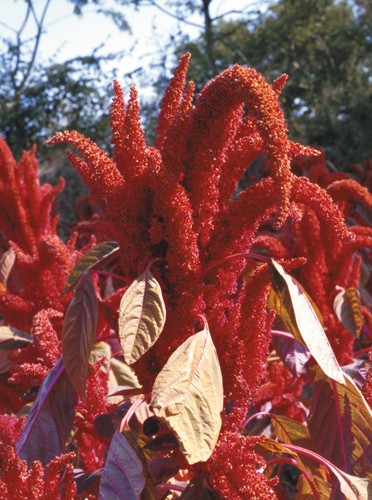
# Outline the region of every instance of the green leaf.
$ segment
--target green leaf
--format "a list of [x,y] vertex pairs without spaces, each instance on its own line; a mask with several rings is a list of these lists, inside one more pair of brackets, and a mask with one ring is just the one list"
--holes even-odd
[[119,336],[125,360],[129,365],[138,360],[157,340],[164,326],[166,315],[165,306],[160,286],[147,267],[145,272],[138,277],[126,291],[121,300],[119,311]]
[[276,306],[276,310],[298,341],[303,342],[307,347],[325,374],[337,382],[345,384],[343,373],[334,354],[326,335],[315,311],[305,293],[295,279],[285,272],[281,265],[272,259],[272,269],[271,267],[272,280],[279,302]]
[[180,444],[180,448],[189,464],[208,460],[214,449],[221,427],[221,413],[223,406],[223,389],[222,376],[216,351],[206,322],[204,329],[188,339],[173,353],[155,381],[152,394],[151,405],[156,416],[164,420],[167,425],[173,430]]
[[107,241],[96,245],[89,250],[74,266],[67,279],[65,287],[62,293],[65,294],[71,290],[85,272],[101,267],[114,259],[120,250],[118,243],[113,241]]
[[84,273],[74,290],[74,294],[65,316],[62,334],[62,355],[66,371],[76,392],[85,400],[85,386],[88,370],[89,357],[93,346],[96,332],[98,317],[98,301],[96,295],[94,286],[90,277],[89,273]]

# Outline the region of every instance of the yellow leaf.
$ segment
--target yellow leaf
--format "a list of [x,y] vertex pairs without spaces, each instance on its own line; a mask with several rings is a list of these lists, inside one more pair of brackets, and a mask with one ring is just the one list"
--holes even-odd
[[83,274],[88,271],[104,265],[111,261],[119,252],[120,248],[117,242],[107,241],[96,245],[89,250],[74,266],[67,279],[65,287],[62,293],[64,294],[71,290],[80,279]]
[[308,348],[314,358],[327,376],[342,384],[345,384],[343,373],[339,365],[318,317],[306,295],[296,281],[288,274],[284,270],[281,265],[272,259],[272,266],[271,270],[272,276],[272,280],[279,302],[277,306],[279,310],[278,312],[287,326],[292,332],[298,341],[303,342]]
[[147,267],[145,272],[138,277],[126,291],[121,300],[119,311],[119,336],[125,360],[129,365],[138,360],[157,340],[164,326],[166,315],[165,306],[160,286]]
[[180,448],[189,464],[208,460],[215,446],[221,427],[221,413],[223,406],[223,389],[222,376],[217,354],[206,322],[204,329],[188,339],[173,353],[155,381],[152,394],[151,405],[156,416],[163,419],[168,426],[173,430],[180,444]]
[[356,288],[350,288],[346,290],[341,287],[337,287],[340,291],[336,296],[333,303],[333,308],[339,321],[349,332],[354,337],[358,336],[361,330],[362,324],[362,317],[360,293]]
[[2,256],[0,260],[0,291],[7,291],[7,281],[12,269],[15,262],[16,255],[13,249],[9,249],[9,250],[5,252]]

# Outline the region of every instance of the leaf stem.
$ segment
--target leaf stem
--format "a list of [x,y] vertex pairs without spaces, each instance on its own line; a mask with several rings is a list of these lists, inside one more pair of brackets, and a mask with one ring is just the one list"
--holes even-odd
[[222,264],[232,259],[239,257],[243,257],[247,259],[257,260],[261,262],[268,263],[270,262],[271,258],[267,257],[254,253],[249,252],[247,253],[239,253],[230,255],[208,266],[204,271],[202,275],[202,282],[208,272],[221,264]]
[[161,484],[157,484],[156,487],[157,488],[165,490],[177,491],[182,493],[185,490],[186,486],[179,485],[167,483],[159,483]]
[[128,284],[132,281],[131,280],[118,274],[112,272],[99,270],[93,270],[92,272],[102,276],[107,276],[124,282],[127,284]]
[[146,401],[148,395],[144,395],[133,404],[123,418],[121,422],[120,429],[121,434],[125,428],[125,427],[129,425],[129,422],[136,410]]

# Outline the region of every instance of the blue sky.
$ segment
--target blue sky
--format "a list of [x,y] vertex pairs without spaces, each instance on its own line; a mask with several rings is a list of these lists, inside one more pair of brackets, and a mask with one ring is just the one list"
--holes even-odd
[[[141,7],[138,12],[132,7],[121,7],[132,30],[132,34],[120,31],[111,20],[101,14],[97,14],[95,6],[84,8],[82,17],[78,17],[73,14],[73,5],[65,0],[51,0],[47,13],[45,21],[46,32],[42,36],[39,53],[39,61],[51,59],[55,61],[61,61],[78,56],[91,54],[92,50],[103,43],[100,54],[106,54],[125,49],[125,55],[121,61],[115,63],[118,78],[127,73],[133,71],[140,66],[147,66],[154,61],[171,34],[177,31],[177,21],[171,18],[154,7]],[[2,36],[14,36],[21,25],[25,14],[25,2],[21,0],[1,0],[1,10],[0,31]],[[218,15],[233,9],[238,10],[248,6],[263,5],[264,1],[259,2],[251,0],[215,0],[212,4],[213,15]],[[200,30],[195,27],[183,24],[182,29],[192,37],[197,36]],[[35,33],[35,25],[32,20],[27,23],[27,30],[23,33],[32,39]],[[34,5],[40,15],[46,0],[34,0]],[[113,7],[118,8],[117,4],[112,0],[108,0],[103,3],[104,8]],[[187,20],[202,24],[202,20],[195,16]],[[166,8],[166,0],[158,0],[159,5]]]

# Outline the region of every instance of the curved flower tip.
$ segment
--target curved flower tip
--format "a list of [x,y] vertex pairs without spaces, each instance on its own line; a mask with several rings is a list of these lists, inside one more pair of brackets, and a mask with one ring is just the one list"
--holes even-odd
[[367,188],[363,186],[358,182],[352,179],[342,179],[334,182],[328,186],[327,191],[334,201],[345,201],[343,202],[351,201],[355,201],[364,204],[367,208],[372,208],[372,195]]
[[[285,118],[280,106],[277,93],[261,74],[252,68],[246,68],[236,65],[223,72],[207,84],[197,98],[190,128],[194,145],[194,154],[191,184],[197,194],[192,201],[193,205],[200,216],[200,226],[207,225],[211,221],[203,220],[203,212],[208,213],[213,211],[209,207],[216,197],[214,184],[200,188],[200,156],[205,155],[205,151],[212,153],[220,151],[223,144],[217,144],[216,134],[221,130],[219,137],[228,130],[226,125],[232,125],[228,118],[235,109],[234,120],[239,120],[238,111],[240,105],[246,104],[249,115],[257,125],[257,130],[263,141],[263,152],[266,156],[273,177],[276,182],[279,212],[276,225],[278,228],[282,225],[288,214],[292,180],[289,152],[290,149]],[[216,130],[208,144],[202,140],[206,133]],[[276,83],[278,88],[284,82],[284,77]],[[209,170],[216,169],[220,166],[213,163]],[[221,175],[218,171],[214,176]]]
[[346,243],[352,243],[355,239],[355,235],[349,231],[345,224],[344,218],[341,212],[328,193],[319,186],[314,184],[304,177],[294,177],[294,184],[292,194],[293,201],[306,204],[310,208],[315,211],[319,220],[323,222],[328,229],[328,232],[331,236],[332,234]]
[[80,165],[86,173],[88,165],[91,171],[90,178],[90,188],[96,188],[97,191],[106,195],[115,192],[124,187],[124,180],[117,169],[113,160],[109,158],[107,154],[88,138],[76,131],[66,131],[62,132],[57,132],[52,138],[47,141],[47,145],[53,145],[65,143],[76,148],[83,157],[86,163],[83,168],[82,161]]

